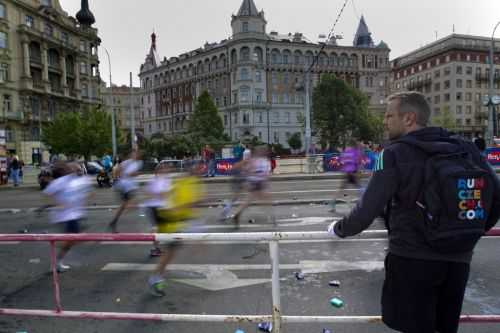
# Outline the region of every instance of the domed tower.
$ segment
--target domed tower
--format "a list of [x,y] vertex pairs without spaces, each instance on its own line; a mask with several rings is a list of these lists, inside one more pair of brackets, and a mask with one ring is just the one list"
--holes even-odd
[[264,35],[266,32],[266,28],[267,22],[263,11],[258,11],[256,6],[253,0],[244,0],[237,14],[232,16],[232,20],[231,22],[232,28],[233,38],[244,38],[251,34],[260,34]]
[[76,18],[81,25],[84,26],[89,27],[96,22],[95,18],[93,14],[90,10],[89,7],[88,0],[81,0],[81,7],[80,11],[76,14]]

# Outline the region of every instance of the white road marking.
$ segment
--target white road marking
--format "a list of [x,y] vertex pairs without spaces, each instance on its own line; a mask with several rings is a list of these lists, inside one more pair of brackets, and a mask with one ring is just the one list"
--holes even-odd
[[[185,241],[186,244],[199,245],[231,245],[254,244],[267,244],[267,241],[259,241],[257,242],[249,241],[190,241]],[[335,240],[335,243],[345,243],[368,242],[388,242],[388,239],[384,238],[377,238],[363,239],[351,238],[349,239],[341,239]],[[289,244],[312,243],[330,243],[334,244],[333,240],[284,240],[278,242],[281,244]],[[97,244],[104,245],[123,245],[146,246],[151,246],[152,242],[114,242],[104,241]]]
[[[306,190],[284,191],[272,191],[267,193],[274,195],[279,194],[295,194],[314,193],[320,193],[347,192],[355,192],[360,190],[358,189],[330,189],[324,190],[319,189],[315,190]],[[223,193],[217,192],[219,193],[209,193],[205,196],[209,197],[213,197],[230,196],[234,194],[231,192]]]
[[[266,264],[242,265],[201,265],[179,264],[173,264],[168,266],[168,271],[184,271],[197,273],[202,275],[206,278],[190,279],[172,279],[175,281],[211,291],[217,291],[271,282],[270,279],[241,279],[230,271],[265,270],[270,270],[272,265]],[[383,261],[359,261],[355,262],[347,261],[300,261],[299,264],[286,264],[280,265],[280,270],[300,270],[306,274],[328,273],[344,271],[359,270],[370,272],[383,269],[384,265]],[[107,263],[100,271],[118,271],[122,272],[133,271],[152,271],[156,268],[156,264],[120,263]]]

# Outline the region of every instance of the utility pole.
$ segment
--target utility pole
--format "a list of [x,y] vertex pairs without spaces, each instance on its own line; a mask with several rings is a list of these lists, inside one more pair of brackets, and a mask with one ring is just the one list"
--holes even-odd
[[138,148],[137,147],[137,143],[135,129],[135,120],[134,99],[133,85],[132,76],[132,72],[130,72],[130,106],[131,112],[130,110],[131,118],[131,141],[132,151],[133,151]]
[[494,76],[495,72],[494,65],[494,52],[495,44],[494,37],[496,30],[500,24],[499,21],[494,28],[491,39],[490,53],[489,80],[489,104],[488,123],[487,140],[488,144],[493,145],[494,143],[494,138],[497,133],[497,119],[495,109],[496,111],[496,106],[493,102],[494,90]]
[[111,106],[112,126],[112,141],[113,161],[115,161],[116,160],[117,154],[116,131],[115,120],[115,112],[113,94],[112,74],[110,57],[109,53],[105,47],[105,51],[108,57],[109,71],[110,93]]

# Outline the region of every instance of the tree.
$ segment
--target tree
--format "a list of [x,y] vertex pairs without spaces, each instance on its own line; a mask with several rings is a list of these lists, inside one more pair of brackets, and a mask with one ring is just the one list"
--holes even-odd
[[456,129],[456,125],[455,120],[452,115],[449,109],[450,108],[445,107],[441,113],[437,115],[435,115],[432,119],[432,123],[434,126],[438,126],[446,129],[449,131],[455,131]]
[[83,156],[88,161],[94,155],[101,156],[111,151],[111,117],[103,111],[92,109],[81,114],[74,112],[69,112],[59,113],[53,122],[44,126],[42,134],[42,141],[52,149],[56,153],[60,153],[72,158]]
[[313,95],[312,117],[314,127],[318,132],[322,146],[327,146],[334,147],[345,146],[348,140],[352,138],[371,140],[375,139],[378,134],[379,128],[379,122],[375,116],[371,115],[368,109],[368,99],[362,92],[357,89],[350,86],[342,80],[338,79],[333,75],[325,75],[314,90]]
[[218,113],[218,110],[208,92],[204,91],[199,97],[196,103],[195,110],[188,124],[188,133],[199,150],[203,144],[207,143],[216,146],[224,144],[227,140],[227,138],[225,134],[222,120]]
[[81,120],[79,114],[74,112],[64,112],[57,114],[53,122],[48,124],[43,127],[41,140],[47,145],[51,147],[52,151],[58,154],[63,154],[69,157],[75,157],[80,156],[80,140],[79,135],[81,124]]
[[295,150],[298,150],[302,148],[301,134],[297,132],[296,132],[288,139],[288,143],[291,148]]

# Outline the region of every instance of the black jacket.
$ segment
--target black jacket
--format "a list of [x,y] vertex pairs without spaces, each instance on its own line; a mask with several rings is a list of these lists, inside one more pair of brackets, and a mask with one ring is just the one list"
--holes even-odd
[[[416,141],[420,148],[397,141],[387,146],[381,153],[375,167],[374,172],[360,201],[350,214],[336,224],[335,233],[340,237],[353,236],[368,228],[373,221],[384,209],[389,203],[389,252],[399,256],[427,260],[438,260],[470,263],[472,256],[472,252],[457,254],[445,254],[434,251],[425,241],[422,212],[415,203],[423,182],[424,176],[423,168],[428,155],[425,153],[453,153],[459,150],[460,146],[453,142],[448,132],[442,128],[428,127],[407,134],[403,139]],[[482,157],[473,143],[463,141],[462,143],[480,165],[495,175],[496,185],[495,195],[486,230],[492,229],[500,217],[500,183],[494,171]]]

